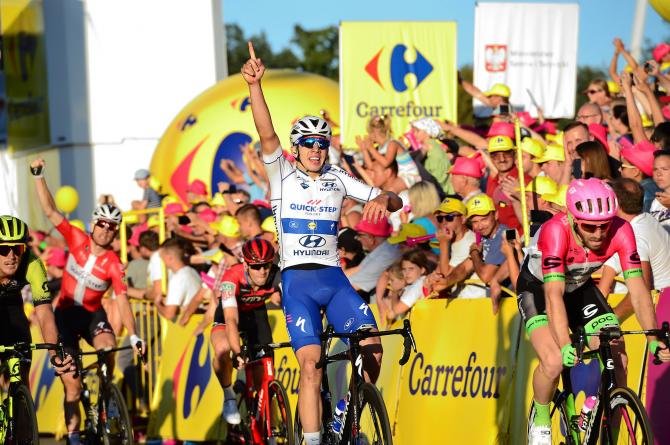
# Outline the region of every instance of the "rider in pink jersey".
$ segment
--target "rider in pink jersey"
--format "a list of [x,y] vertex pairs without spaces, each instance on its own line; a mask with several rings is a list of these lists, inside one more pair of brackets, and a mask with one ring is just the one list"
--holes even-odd
[[[530,339],[539,359],[539,363],[533,373],[535,415],[529,428],[529,445],[548,445],[552,444],[551,431],[550,404],[564,366],[571,367],[576,364],[576,351],[570,340],[569,333],[582,327],[589,333],[598,331],[606,325],[618,325],[618,320],[591,278],[591,274],[601,267],[604,262],[615,253],[619,253],[626,282],[638,320],[643,329],[656,329],[656,319],[650,293],[643,281],[640,261],[632,228],[629,223],[616,216],[618,205],[615,193],[606,182],[593,178],[586,180],[575,180],[570,184],[567,194],[568,213],[558,214],[542,225],[526,255],[517,283],[518,305]],[[670,361],[670,351],[654,337],[649,337],[650,351],[664,361]],[[622,343],[617,351],[613,349],[614,357],[618,362],[617,370],[623,372],[625,364]],[[592,337],[589,347],[597,348],[597,338]]]

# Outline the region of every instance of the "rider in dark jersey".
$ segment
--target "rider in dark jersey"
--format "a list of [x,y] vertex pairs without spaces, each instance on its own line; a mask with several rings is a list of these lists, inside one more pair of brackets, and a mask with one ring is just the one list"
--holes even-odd
[[[576,352],[570,341],[569,332],[582,327],[588,332],[596,332],[606,325],[618,325],[618,320],[591,278],[591,274],[601,267],[608,258],[617,253],[621,259],[624,276],[639,322],[643,329],[656,329],[656,319],[650,294],[643,281],[640,261],[632,228],[628,222],[616,216],[618,205],[615,193],[606,182],[594,178],[586,180],[575,180],[569,186],[567,196],[568,213],[559,213],[542,225],[526,255],[517,284],[519,310],[524,321],[528,335],[540,361],[533,374],[534,401],[536,414],[529,429],[529,445],[551,445],[551,423],[549,406],[564,366],[575,366]],[[658,355],[661,360],[670,362],[670,351],[655,338],[649,337],[650,352]],[[591,338],[590,347],[597,348],[597,338]],[[614,355],[620,362],[623,350]],[[623,363],[619,363],[619,369],[623,370]]]
[[[29,235],[28,226],[18,218],[4,214],[0,219],[0,345],[12,345],[19,342],[32,342],[29,322],[24,311],[24,302],[22,296],[22,289],[29,284],[32,295],[32,302],[44,341],[50,343],[58,343],[58,334],[51,304],[52,299],[47,284],[47,274],[43,263],[27,246]],[[57,363],[56,370],[60,373],[73,369],[71,356],[62,362],[60,358],[56,357],[52,359]],[[24,381],[27,382],[28,366],[23,367]],[[50,350],[52,356],[56,355],[56,351]]]
[[252,352],[254,346],[272,343],[272,332],[265,303],[274,293],[279,291],[279,269],[273,262],[275,251],[270,242],[261,238],[255,238],[248,241],[243,245],[242,252],[244,263],[235,265],[226,271],[221,280],[219,301],[216,307],[210,339],[215,353],[213,367],[224,392],[224,408],[223,417],[229,424],[239,424],[241,419],[238,411],[235,395],[231,385],[231,377],[233,362],[230,354],[231,350],[235,357],[241,352],[240,333],[246,335],[246,343]]

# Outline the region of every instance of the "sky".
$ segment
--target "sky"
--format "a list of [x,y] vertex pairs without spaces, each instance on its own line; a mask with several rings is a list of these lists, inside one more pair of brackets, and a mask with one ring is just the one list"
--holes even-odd
[[[332,0],[328,1],[258,0],[251,2],[240,0],[223,0],[224,23],[238,23],[247,36],[265,32],[275,52],[290,45],[294,25],[299,24],[306,29],[318,29],[348,20],[361,21],[393,20],[434,21],[456,21],[458,28],[458,65],[472,64],[473,57],[475,0]],[[580,7],[578,65],[587,65],[607,69],[613,53],[612,39],[619,36],[628,47],[631,39],[632,25],[637,0],[584,0],[576,2]],[[662,40],[670,41],[670,26],[648,5],[646,15],[644,38],[649,39],[655,44]],[[575,3],[575,1],[553,0],[551,3]],[[545,1],[528,0],[524,3],[550,3]]]

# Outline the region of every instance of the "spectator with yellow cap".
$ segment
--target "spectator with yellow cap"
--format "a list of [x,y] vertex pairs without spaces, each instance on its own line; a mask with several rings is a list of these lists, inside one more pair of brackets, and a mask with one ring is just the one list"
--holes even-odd
[[554,143],[551,143],[546,146],[541,157],[533,159],[533,162],[538,164],[543,174],[552,179],[559,184],[563,176],[565,157],[565,153],[563,147]]
[[481,287],[470,285],[463,285],[462,281],[466,279],[479,280],[469,254],[470,246],[477,241],[475,233],[466,226],[466,205],[461,201],[451,197],[446,197],[434,212],[438,224],[437,243],[439,247],[439,266],[434,276],[430,277],[435,286],[430,290],[439,291],[444,288],[451,297],[470,298],[481,298],[486,296],[485,290]]
[[494,314],[498,311],[500,291],[500,283],[507,278],[507,267],[501,267],[506,260],[501,251],[501,246],[505,236],[505,231],[511,229],[500,220],[493,200],[487,195],[483,194],[473,198],[467,205],[467,218],[470,222],[473,230],[480,240],[470,246],[470,257],[473,263],[474,270],[483,282],[491,287],[492,304]]
[[261,227],[264,233],[260,236],[271,242],[276,251],[278,252],[277,228],[275,222],[274,218],[272,215],[265,218],[262,223]]
[[542,157],[544,150],[544,144],[540,141],[531,137],[523,137],[520,147],[522,152],[522,157],[524,174],[532,178],[534,178],[541,173],[541,169],[539,165],[532,160]]
[[480,163],[477,159],[460,156],[456,159],[450,171],[455,192],[461,197],[465,205],[473,197],[482,193],[480,187],[480,183],[482,176],[482,167]]
[[[515,214],[511,200],[504,192],[502,188],[503,182],[509,182],[513,188],[517,183],[519,174],[517,166],[515,164],[515,147],[513,142],[508,136],[495,136],[489,139],[488,147],[491,158],[498,173],[489,175],[487,182],[486,194],[491,197],[495,205],[501,223],[511,228],[520,229],[521,225]],[[532,178],[526,177],[524,181],[529,182]]]
[[511,95],[511,92],[508,86],[500,83],[495,84],[485,92],[483,92],[477,87],[470,82],[462,78],[459,71],[458,79],[460,84],[469,95],[483,103],[487,107],[493,109],[503,104],[509,104],[509,99]]

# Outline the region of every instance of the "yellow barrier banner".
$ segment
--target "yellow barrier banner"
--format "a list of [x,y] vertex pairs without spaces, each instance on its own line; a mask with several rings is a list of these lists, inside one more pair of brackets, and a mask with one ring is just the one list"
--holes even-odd
[[492,444],[505,442],[508,437],[509,409],[515,397],[512,384],[515,371],[515,358],[520,325],[517,307],[513,299],[503,299],[498,316],[492,314],[491,303],[488,299],[456,300],[423,300],[413,307],[410,318],[418,349],[402,371],[395,437],[398,444],[435,443],[435,437],[448,438],[450,443]]
[[342,122],[342,145],[350,147],[355,146],[355,136],[366,134],[366,125],[371,117],[387,115],[391,118],[393,131],[396,136],[402,135],[407,129],[410,121],[425,117],[457,120],[456,22],[342,22],[340,26],[340,99]]

